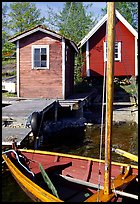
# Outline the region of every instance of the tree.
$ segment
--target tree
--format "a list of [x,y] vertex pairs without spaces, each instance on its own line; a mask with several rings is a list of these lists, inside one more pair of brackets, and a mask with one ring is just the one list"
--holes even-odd
[[2,4],[2,48],[4,44],[5,43],[9,36],[7,29],[8,16],[8,12],[7,9],[8,11],[8,6],[6,4]]
[[[116,8],[121,14],[137,31],[138,29],[138,2],[116,2]],[[105,15],[107,8],[103,9],[102,10],[102,11]]]
[[8,42],[8,37],[9,39],[10,35],[8,28],[8,6],[6,4],[2,4],[2,59],[5,60],[6,58],[7,57],[13,55],[14,55],[15,51],[15,45],[12,43]]
[[14,30],[15,34],[19,33],[31,28],[32,27],[36,26],[38,24],[43,24],[45,20],[45,19],[43,16],[41,19],[40,14],[41,16],[40,10],[36,8],[35,4],[30,2],[15,2],[10,4],[10,8],[11,10],[9,14],[10,19],[9,22],[9,27],[13,32]]
[[[86,10],[93,4],[89,4],[88,6],[83,6],[83,2],[65,2],[63,9],[58,13],[54,12],[53,9],[52,9],[48,7],[48,18],[46,19],[48,23],[47,27],[51,28],[49,29],[54,29],[62,35],[78,44],[81,39],[88,33],[96,22],[97,19],[93,19],[92,17],[93,17],[91,13],[89,11],[87,14]],[[81,53],[75,57],[75,70],[74,75],[75,83],[76,83],[82,80],[81,75],[81,70],[82,58]]]
[[91,28],[95,24],[96,20],[95,18],[93,21],[91,13],[87,14],[86,11],[92,4],[90,4],[87,6],[83,6],[83,2],[65,2],[64,7],[60,13],[57,13],[53,11],[54,10],[49,7],[48,8],[48,18],[46,19],[48,23],[48,27],[52,28],[56,30],[61,34],[66,37],[72,40],[76,43],[77,43],[88,33]]

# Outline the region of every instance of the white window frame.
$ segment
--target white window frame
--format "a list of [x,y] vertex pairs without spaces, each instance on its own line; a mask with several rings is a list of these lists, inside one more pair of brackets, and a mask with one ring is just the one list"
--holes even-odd
[[[49,69],[49,45],[32,45],[32,69],[38,69],[36,70],[41,69]],[[35,67],[34,64],[34,49],[36,49],[37,48],[41,49],[42,48],[46,48],[47,52],[47,66],[45,67]]]
[[[114,53],[114,55],[116,54],[119,56],[116,58],[114,58],[116,62],[117,61],[121,62],[121,42],[115,42],[115,47],[117,44],[118,48],[118,52],[116,53]],[[107,61],[107,42],[104,42],[104,61]]]

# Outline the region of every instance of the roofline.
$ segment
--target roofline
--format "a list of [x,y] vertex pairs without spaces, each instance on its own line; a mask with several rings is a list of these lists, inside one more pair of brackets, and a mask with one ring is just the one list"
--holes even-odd
[[[89,39],[105,22],[106,20],[107,22],[107,13],[93,28],[78,44],[78,48],[81,48]],[[125,19],[117,10],[115,10],[116,16],[128,29],[138,40],[138,33]]]
[[79,48],[83,46],[84,43],[85,45],[85,43],[98,29],[103,25],[107,18],[107,13],[93,28],[82,40],[78,43],[78,46]]
[[60,35],[45,29],[38,27],[36,28],[35,28],[32,30],[30,30],[25,33],[21,34],[16,37],[14,37],[11,39],[9,39],[9,43],[10,41],[11,43],[21,39],[22,38],[34,33],[38,31],[45,32],[43,33],[51,34],[51,35],[60,39],[63,37],[61,36]]
[[61,36],[61,35],[51,31],[52,30],[45,29],[40,27],[36,27],[36,28],[31,29],[33,30],[25,31],[25,32],[14,37],[9,39],[9,42],[13,43],[23,38],[24,37],[26,37],[38,31],[45,32],[43,33],[49,34],[59,39],[65,38],[66,39],[69,41],[70,41],[71,45],[72,45],[76,52],[79,52],[77,45],[72,41],[71,40],[66,38],[63,36]]

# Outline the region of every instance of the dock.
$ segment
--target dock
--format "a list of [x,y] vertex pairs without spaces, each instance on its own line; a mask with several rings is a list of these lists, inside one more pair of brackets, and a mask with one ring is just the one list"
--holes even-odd
[[[30,134],[31,130],[31,128],[26,127],[27,118],[34,112],[46,111],[53,107],[57,101],[61,107],[69,107],[71,111],[72,110],[80,110],[82,115],[83,111],[83,106],[90,101],[94,92],[90,92],[92,93],[87,93],[74,95],[69,98],[65,100],[59,99],[22,99],[14,97],[15,98],[6,98],[2,100],[2,104],[5,106],[2,108],[2,121],[3,125],[2,130],[2,146],[7,145],[11,145],[14,138],[15,138],[18,145],[21,145],[22,141]],[[10,125],[7,126],[5,125],[11,122],[12,123],[11,127]]]
[[[14,138],[15,140],[16,138],[17,145],[21,145],[21,142],[30,134],[31,130],[31,128],[27,128],[26,125],[27,119],[34,111],[38,111],[47,110],[51,108],[54,105],[55,101],[54,99],[47,99],[49,100],[44,99],[24,100],[20,100],[16,98],[12,99],[3,99],[3,104],[6,104],[6,106],[2,108],[2,121],[3,125],[2,130],[2,146],[7,145],[11,145]],[[11,122],[13,125],[7,127],[6,124],[10,124]]]

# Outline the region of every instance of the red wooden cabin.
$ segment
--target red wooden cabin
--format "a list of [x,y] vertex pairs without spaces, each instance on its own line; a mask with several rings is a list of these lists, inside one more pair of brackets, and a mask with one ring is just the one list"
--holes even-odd
[[78,52],[78,48],[74,42],[47,28],[41,25],[39,25],[29,30],[24,32],[13,37],[8,41],[16,43],[17,55],[17,96],[27,98],[49,98],[54,99],[52,98],[64,99],[68,96],[72,94],[73,90],[74,82],[74,57],[76,52]]
[[[133,76],[138,76],[137,48],[138,34],[136,30],[128,23],[120,13],[116,10],[116,26],[115,47],[115,63],[114,74],[116,77]],[[79,42],[78,47],[82,49],[82,51],[84,59],[84,64],[82,68],[82,76],[84,77],[88,77],[103,76],[104,74],[104,66],[106,66],[107,50],[107,36],[106,32],[107,22],[107,13],[93,28],[83,39]]]

